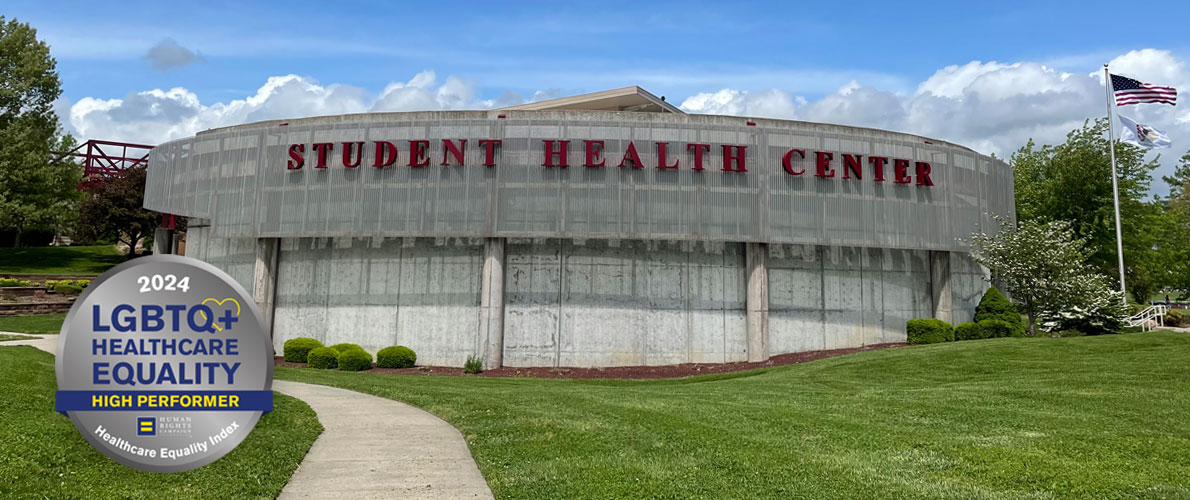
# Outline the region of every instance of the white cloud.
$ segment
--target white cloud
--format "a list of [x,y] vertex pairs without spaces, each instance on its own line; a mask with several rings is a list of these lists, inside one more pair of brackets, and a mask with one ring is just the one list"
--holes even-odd
[[[946,140],[1005,158],[1031,138],[1040,143],[1057,143],[1087,119],[1105,115],[1105,93],[1100,72],[1072,75],[1035,62],[972,62],[944,67],[915,86],[886,87],[879,79],[875,84],[859,79],[849,81],[821,98],[809,99],[795,93],[804,89],[723,89],[697,93],[679,102],[686,112],[792,119],[863,126],[906,132]],[[290,75],[270,77],[251,97],[206,105],[195,94],[184,88],[135,92],[121,99],[84,98],[70,105],[59,103],[65,129],[82,139],[99,138],[155,144],[211,128],[263,120],[362,112],[494,108],[562,96],[558,89],[539,90],[528,97],[516,91],[505,91],[494,99],[479,99],[474,82],[450,75],[441,83],[434,72],[427,69],[406,81],[392,82],[375,94],[363,88],[338,84],[323,85],[306,76]],[[1145,49],[1121,55],[1110,62],[1114,72],[1152,83],[1174,85],[1190,93],[1190,70],[1168,51]],[[1130,105],[1116,110],[1136,120],[1167,130],[1175,141],[1172,150],[1166,150],[1157,177],[1170,172],[1178,157],[1190,147],[1190,113],[1182,96],[1183,106]],[[1153,191],[1164,194],[1166,187],[1158,179]]]
[[184,47],[171,38],[164,38],[149,49],[145,56],[153,68],[160,71],[164,71],[175,68],[182,67],[198,62],[204,61],[202,54]]

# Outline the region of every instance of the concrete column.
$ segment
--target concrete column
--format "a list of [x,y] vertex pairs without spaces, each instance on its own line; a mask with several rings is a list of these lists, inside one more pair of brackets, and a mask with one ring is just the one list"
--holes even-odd
[[254,272],[253,291],[253,298],[261,310],[270,339],[273,335],[273,321],[276,291],[277,269],[279,249],[279,238],[259,238],[256,242],[256,258]]
[[172,253],[173,230],[168,228],[158,227],[154,230],[152,251],[155,255]]
[[746,243],[746,264],[747,350],[747,358],[749,362],[766,361],[769,357],[768,349],[769,329],[768,318],[769,306],[767,260],[767,244],[761,243]]
[[930,286],[934,318],[953,324],[950,254],[945,251],[930,251]]
[[483,346],[482,350],[484,369],[501,368],[504,334],[504,302],[505,238],[485,238],[484,257],[481,282],[481,299],[478,337]]

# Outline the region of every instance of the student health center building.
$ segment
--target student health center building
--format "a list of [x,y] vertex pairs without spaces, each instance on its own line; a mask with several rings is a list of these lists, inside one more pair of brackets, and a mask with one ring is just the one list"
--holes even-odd
[[772,355],[905,341],[905,320],[930,316],[954,323],[970,320],[986,285],[985,270],[969,257],[971,234],[998,231],[995,215],[1015,219],[1012,171],[1005,163],[952,143],[882,130],[806,122],[688,114],[636,86],[494,110],[357,114],[262,122],[211,130],[160,145],[150,155],[145,207],[189,218],[185,253],[223,269],[254,294],[270,324],[276,350],[294,336],[357,343],[371,351],[390,345],[409,345],[424,365],[461,366],[468,356],[479,356],[487,367],[595,367],[763,361]]

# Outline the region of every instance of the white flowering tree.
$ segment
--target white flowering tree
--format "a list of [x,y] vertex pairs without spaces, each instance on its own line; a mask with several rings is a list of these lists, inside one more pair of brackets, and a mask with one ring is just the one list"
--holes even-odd
[[1121,295],[1110,288],[1108,280],[1094,272],[1086,262],[1085,241],[1075,237],[1070,224],[1064,221],[1039,222],[1027,221],[1015,227],[1008,219],[998,218],[1002,230],[993,237],[980,232],[972,237],[973,257],[993,272],[1015,301],[1021,305],[1029,320],[1029,335],[1036,335],[1039,318],[1044,320],[1043,326],[1050,331],[1084,325],[1093,331],[1083,333],[1104,333],[1118,330],[1125,312]]

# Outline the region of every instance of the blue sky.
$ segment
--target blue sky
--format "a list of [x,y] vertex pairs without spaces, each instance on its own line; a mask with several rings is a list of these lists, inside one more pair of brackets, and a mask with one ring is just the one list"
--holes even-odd
[[[505,6],[499,3],[403,2],[287,2],[277,5],[242,2],[123,2],[97,9],[92,2],[9,1],[3,13],[32,23],[52,46],[59,61],[66,97],[120,97],[134,90],[183,86],[199,94],[203,101],[236,98],[254,91],[269,76],[293,73],[375,89],[425,69],[480,81],[481,96],[494,97],[507,88],[527,93],[553,87],[568,93],[639,84],[660,94],[682,95],[718,88],[783,88],[816,98],[855,78],[891,90],[906,91],[941,67],[973,61],[1039,61],[1071,72],[1090,72],[1111,57],[1142,45],[1186,53],[1185,19],[1190,12],[1187,4],[1163,3],[1164,16],[1113,16],[1119,2],[1082,2],[1066,5],[1037,2],[937,2],[907,8],[898,2],[771,2],[728,4],[600,2],[558,7],[562,2],[531,2]],[[154,70],[143,57],[148,48],[166,36],[203,55],[205,62],[164,72]]]
[[[58,60],[65,93],[58,110],[66,129],[78,135],[158,143],[206,128],[268,118],[376,110],[476,108],[638,84],[689,111],[823,121],[895,129],[955,141],[983,151],[1006,155],[1031,138],[1055,143],[1086,118],[1104,114],[1101,85],[1093,74],[1109,59],[1123,73],[1150,82],[1190,88],[1190,37],[1184,36],[1190,3],[1161,3],[1161,15],[1120,12],[1121,8],[1149,9],[1149,5],[1085,1],[1067,4],[1040,2],[946,2],[903,5],[899,2],[798,2],[718,3],[408,2],[123,2],[97,8],[93,3],[8,0],[0,13],[32,23]],[[1190,145],[1190,102],[1174,109],[1128,109],[1131,117],[1171,131],[1175,151],[1165,152],[1164,170]],[[170,57],[148,58],[153,47]]]

